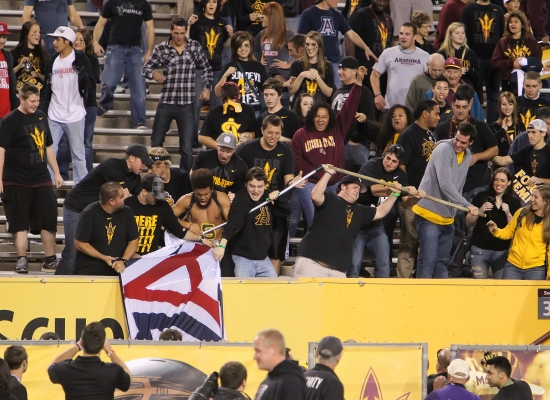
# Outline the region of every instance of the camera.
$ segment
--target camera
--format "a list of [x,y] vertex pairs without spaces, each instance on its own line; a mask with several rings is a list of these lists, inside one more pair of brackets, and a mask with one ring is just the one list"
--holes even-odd
[[[496,206],[495,204],[496,200],[495,197],[489,196],[485,199],[487,200],[485,201],[490,203],[494,206]],[[487,220],[491,220],[492,218],[492,210],[486,210],[485,212]]]
[[218,379],[219,375],[218,372],[214,372],[208,376],[203,384],[192,393],[188,400],[208,400],[216,393],[218,386]]

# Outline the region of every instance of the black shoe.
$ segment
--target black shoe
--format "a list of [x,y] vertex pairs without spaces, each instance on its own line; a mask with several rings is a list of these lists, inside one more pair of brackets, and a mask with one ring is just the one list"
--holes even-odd
[[98,107],[97,114],[97,118],[102,118],[107,111],[108,110],[105,110],[100,104]]

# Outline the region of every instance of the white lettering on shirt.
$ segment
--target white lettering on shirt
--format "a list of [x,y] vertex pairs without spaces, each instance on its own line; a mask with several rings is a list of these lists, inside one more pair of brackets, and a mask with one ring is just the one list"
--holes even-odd
[[307,377],[306,385],[309,389],[310,388],[318,389],[323,380],[323,378],[315,377]]

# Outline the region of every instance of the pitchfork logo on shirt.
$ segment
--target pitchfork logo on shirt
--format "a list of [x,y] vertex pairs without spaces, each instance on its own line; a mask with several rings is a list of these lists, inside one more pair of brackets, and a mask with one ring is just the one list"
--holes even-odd
[[108,242],[108,244],[109,246],[111,242],[115,232],[116,226],[113,226],[112,221],[109,221],[109,223],[106,227],[105,225]]
[[44,161],[45,143],[45,137],[44,130],[40,131],[37,127],[34,127],[34,134],[32,131],[30,134],[38,150],[39,155],[42,162]]

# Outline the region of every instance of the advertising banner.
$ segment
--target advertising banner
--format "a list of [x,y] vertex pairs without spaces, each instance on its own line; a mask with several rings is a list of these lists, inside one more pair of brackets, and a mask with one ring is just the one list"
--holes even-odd
[[[111,340],[112,348],[127,365],[132,373],[132,384],[128,392],[115,391],[115,398],[134,399],[184,399],[205,381],[207,376],[215,371],[219,372],[221,366],[227,361],[239,361],[247,367],[248,377],[245,393],[252,397],[267,373],[258,369],[253,357],[253,349],[251,344],[243,343],[201,343],[126,341]],[[67,341],[49,341],[13,342],[0,342],[0,357],[2,357],[6,348],[10,345],[23,345],[28,353],[29,367],[23,375],[22,383],[26,386],[29,399],[56,400],[65,399],[61,386],[50,382],[47,372],[47,368],[57,356],[74,344]],[[111,362],[103,351],[101,357],[102,361]]]
[[[427,343],[396,344],[344,343],[344,349],[341,360],[335,371],[344,386],[346,400],[359,400],[368,399],[414,400],[424,398],[426,393],[426,374],[422,372],[427,369]],[[315,364],[315,350],[318,343],[309,343],[309,367],[312,368]]]
[[488,383],[485,372],[485,361],[490,358],[497,356],[504,356],[510,361],[512,368],[511,378],[515,380],[523,380],[529,383],[534,399],[543,400],[550,399],[550,347],[532,346],[475,346],[451,345],[452,359],[457,358],[467,361],[470,366],[470,379],[466,386],[467,389],[481,397],[485,400],[490,400],[498,392],[498,388],[491,388]]

